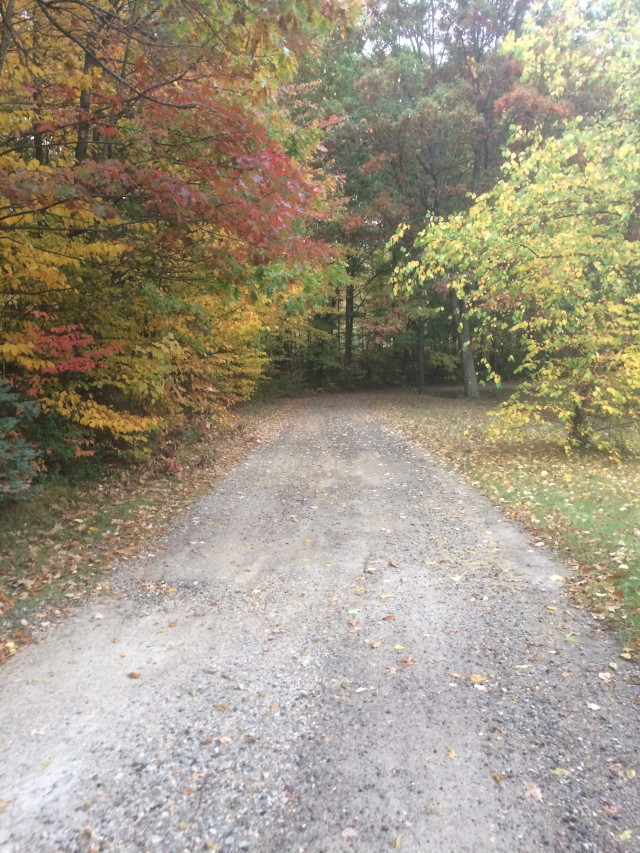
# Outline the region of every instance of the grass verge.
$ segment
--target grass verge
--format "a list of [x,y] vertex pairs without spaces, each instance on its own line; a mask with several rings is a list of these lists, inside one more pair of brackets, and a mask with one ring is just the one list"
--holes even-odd
[[566,453],[560,448],[535,438],[525,445],[511,444],[503,437],[487,442],[485,435],[490,413],[495,407],[495,400],[470,401],[460,398],[413,394],[406,392],[373,398],[371,404],[390,423],[429,450],[445,457],[506,512],[520,521],[540,539],[569,556],[574,573],[568,582],[568,587],[580,605],[586,608],[596,622],[606,622],[616,630],[623,646],[623,655],[640,655],[640,458],[629,457],[618,464],[597,453]]
[[143,465],[109,469],[100,479],[91,482],[48,484],[33,500],[0,506],[0,664],[53,622],[60,620],[74,602],[109,588],[107,572],[119,561],[127,559],[140,551],[196,499],[210,490],[215,481],[240,457],[250,449],[274,436],[285,421],[287,408],[280,404],[247,406],[233,428],[224,433],[214,432],[196,442],[179,447],[173,454]]

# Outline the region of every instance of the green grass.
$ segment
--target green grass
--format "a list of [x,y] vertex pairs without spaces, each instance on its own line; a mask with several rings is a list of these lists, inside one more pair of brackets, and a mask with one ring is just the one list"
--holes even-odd
[[597,452],[566,452],[561,448],[531,433],[526,444],[511,444],[506,435],[487,441],[486,432],[495,400],[470,401],[460,398],[405,393],[384,396],[371,402],[388,420],[428,449],[448,459],[508,514],[520,520],[541,539],[570,556],[574,574],[568,585],[578,601],[599,621],[606,621],[615,628],[624,646],[640,653],[640,458],[629,456],[618,463]]

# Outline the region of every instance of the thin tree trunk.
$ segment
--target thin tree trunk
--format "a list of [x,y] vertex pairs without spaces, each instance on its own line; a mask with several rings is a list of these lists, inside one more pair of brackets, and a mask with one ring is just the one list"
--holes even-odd
[[345,311],[344,355],[344,361],[345,367],[351,366],[353,355],[353,335],[354,313],[354,284],[348,284],[346,288]]
[[418,318],[416,325],[416,331],[417,335],[416,346],[416,353],[418,373],[418,392],[423,394],[425,386],[425,373],[424,356],[425,358],[424,341],[425,323],[424,318]]
[[2,10],[2,29],[0,39],[0,73],[2,71],[11,40],[11,18],[12,20],[15,4],[15,0],[8,0],[7,4]]
[[[90,127],[91,89],[82,89],[80,93],[80,115],[78,123],[78,135],[76,144],[75,155],[76,162],[81,163],[86,159],[88,150]],[[86,74],[91,70],[93,63],[88,53],[85,53],[85,59],[84,70]]]
[[461,352],[465,396],[476,399],[480,396],[479,386],[476,373],[468,319],[466,315],[464,303],[453,288],[450,293],[454,323],[455,323]]

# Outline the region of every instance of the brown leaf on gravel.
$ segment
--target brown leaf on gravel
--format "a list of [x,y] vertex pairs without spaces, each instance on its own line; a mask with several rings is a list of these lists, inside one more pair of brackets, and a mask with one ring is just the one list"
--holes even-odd
[[543,801],[543,796],[540,787],[534,783],[529,781],[524,781],[525,797],[529,797],[539,802]]
[[371,648],[379,648],[381,645],[381,641],[375,641],[370,644]]
[[416,661],[412,655],[408,655],[407,657],[399,660],[399,663],[401,663],[407,666],[412,666],[416,665]]
[[388,615],[382,619],[384,620],[382,621],[393,621],[395,620],[395,616],[393,615]]
[[141,673],[131,672],[129,674],[128,672],[128,677],[132,679],[137,679],[141,677]]
[[494,780],[497,784],[499,784],[503,782],[504,777],[501,773],[493,772],[495,773],[491,773],[491,775]]

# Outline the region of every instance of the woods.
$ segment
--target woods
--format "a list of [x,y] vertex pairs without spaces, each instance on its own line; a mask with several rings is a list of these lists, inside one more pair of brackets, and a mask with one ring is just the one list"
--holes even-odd
[[532,425],[566,446],[596,447],[615,456],[635,447],[640,365],[638,262],[639,171],[637,69],[640,17],[621,0],[585,12],[570,0],[531,6],[527,0],[414,0],[351,2],[91,2],[75,0],[7,0],[2,5],[0,44],[0,358],[0,501],[29,494],[39,478],[117,459],[145,461],[175,436],[223,422],[234,403],[249,398],[264,374],[290,387],[347,388],[463,381],[467,395],[478,396],[478,381],[518,380],[518,390],[507,403],[494,429],[525,440]]
[[[1,46],[2,114],[0,253],[2,257],[2,344],[4,394],[37,401],[38,417],[4,432],[4,452],[29,480],[19,449],[23,436],[38,448],[42,466],[63,468],[67,460],[115,453],[143,460],[151,451],[153,440],[184,425],[192,415],[220,420],[231,404],[250,395],[264,363],[263,332],[294,299],[310,271],[321,281],[333,259],[331,248],[310,237],[309,222],[324,215],[333,183],[312,168],[311,157],[319,138],[314,128],[298,128],[279,105],[278,90],[294,75],[296,54],[311,49],[323,31],[347,22],[347,8],[329,3],[273,8],[263,4],[8,2],[3,9]],[[13,416],[27,414],[22,401]],[[21,488],[13,477],[9,491]]]

